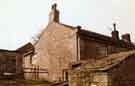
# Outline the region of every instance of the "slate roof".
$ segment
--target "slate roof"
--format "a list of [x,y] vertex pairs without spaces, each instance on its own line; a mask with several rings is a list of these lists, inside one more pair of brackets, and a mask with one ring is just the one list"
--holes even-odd
[[25,54],[33,53],[34,51],[34,47],[30,42],[21,47],[16,50],[16,51],[20,53]]
[[111,69],[113,67],[114,67],[126,59],[130,57],[129,56],[135,55],[135,51],[125,51],[127,52],[122,52],[109,55],[100,59],[91,61],[82,62],[81,66],[79,67],[82,68],[88,69],[92,70],[103,71]]
[[[114,45],[115,44],[116,45],[130,49],[135,49],[135,44],[131,42],[126,42],[122,40],[113,40],[111,36],[109,36],[98,33],[83,29],[82,30],[80,26],[80,28],[73,26],[61,23],[57,23],[65,27],[73,29],[78,29],[78,35],[82,35],[90,39],[92,39],[92,38],[97,40],[95,41],[100,40],[106,42],[106,43]],[[41,37],[45,30],[43,30],[44,31],[40,34],[38,35],[40,35],[39,39]],[[37,41],[36,44],[38,41],[37,39]]]
[[135,44],[131,42],[126,42],[122,40],[118,39],[120,40],[113,40],[112,37],[98,33],[87,30],[83,29],[80,29],[79,31],[79,35],[82,35],[88,38],[92,39],[93,38],[97,40],[95,41],[100,40],[101,40],[109,44],[113,44],[123,47],[131,49],[135,49]]
[[[69,28],[74,29],[78,29],[78,35],[82,35],[90,39],[95,38],[93,39],[100,40],[101,40],[105,42],[110,44],[114,44],[119,46],[131,49],[135,49],[135,44],[131,42],[126,42],[122,40],[118,39],[120,40],[113,40],[111,36],[104,35],[99,33],[93,32],[89,30],[81,29],[81,28],[81,26],[79,26],[75,27],[70,25],[60,23],[60,25],[62,25]],[[79,29],[78,27],[79,27],[80,27]]]
[[[93,40],[94,38],[94,41],[101,41],[105,43],[106,44],[108,44],[122,47],[126,48],[130,50],[131,50],[135,49],[135,44],[131,42],[126,42],[122,40],[118,39],[120,40],[113,40],[111,36],[109,36],[98,33],[83,29],[81,29],[81,27],[82,26],[77,26],[77,27],[69,25],[61,23],[56,23],[58,24],[71,29],[78,29],[78,35],[81,36],[85,36],[85,37],[90,39]],[[36,42],[34,43],[33,44],[34,47],[38,42],[40,39],[40,38],[46,30],[45,29],[39,34],[37,35],[39,36],[38,40],[34,41]],[[50,25],[48,24],[46,28]],[[80,27],[79,29],[78,27],[79,27]]]

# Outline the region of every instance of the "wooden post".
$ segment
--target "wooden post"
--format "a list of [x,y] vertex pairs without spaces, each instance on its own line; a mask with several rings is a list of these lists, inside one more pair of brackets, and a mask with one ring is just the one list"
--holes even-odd
[[37,79],[39,79],[39,71],[40,69],[38,65],[37,68],[38,66],[37,75]]
[[34,80],[36,80],[36,66],[34,66]]
[[23,56],[22,55],[17,53],[16,58],[16,78],[20,78],[19,79],[21,78],[22,80],[23,76],[23,69],[22,64],[23,64],[22,60]]

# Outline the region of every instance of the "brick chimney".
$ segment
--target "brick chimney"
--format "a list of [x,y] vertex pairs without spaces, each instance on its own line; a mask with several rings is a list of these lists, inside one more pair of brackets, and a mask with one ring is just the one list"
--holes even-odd
[[131,42],[130,35],[131,34],[127,33],[123,35],[122,36],[122,40],[126,42]]
[[52,6],[51,11],[49,15],[49,23],[56,22],[60,23],[59,22],[59,11],[57,9],[57,4],[55,2]]
[[115,40],[119,40],[119,33],[116,29],[116,24],[114,22],[113,27],[114,29],[111,34],[112,34],[112,39]]

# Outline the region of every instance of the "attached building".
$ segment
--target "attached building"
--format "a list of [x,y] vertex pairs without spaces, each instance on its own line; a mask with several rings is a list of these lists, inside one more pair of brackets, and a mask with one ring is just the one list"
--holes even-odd
[[129,51],[127,52],[123,52],[110,55],[106,57],[104,57],[100,59],[92,61],[80,62],[80,65],[69,70],[69,76],[68,82],[69,80],[69,86],[135,86],[135,71],[134,67],[135,63],[135,51]]

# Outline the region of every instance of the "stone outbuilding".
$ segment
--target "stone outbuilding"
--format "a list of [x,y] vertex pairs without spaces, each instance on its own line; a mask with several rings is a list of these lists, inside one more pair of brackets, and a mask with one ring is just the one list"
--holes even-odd
[[129,51],[127,52],[122,52],[110,55],[106,57],[104,57],[100,59],[91,61],[87,61],[74,64],[72,68],[68,71],[69,75],[68,78],[69,86],[135,86],[135,67],[134,69],[135,63],[135,51]]
[[5,50],[1,49],[0,52],[0,79],[6,79],[11,78],[9,79],[23,78],[23,67],[22,64],[23,66],[22,60],[23,58],[21,54],[16,51],[10,50]]
[[[16,51],[17,52],[22,56],[20,64],[22,65],[23,69],[22,73],[24,77],[22,78],[27,79],[33,79],[33,76],[35,76],[35,74],[33,70],[34,69],[32,63],[31,65],[32,57],[34,54],[34,47],[30,42],[18,48]],[[26,59],[26,57],[27,57],[27,58]]]

